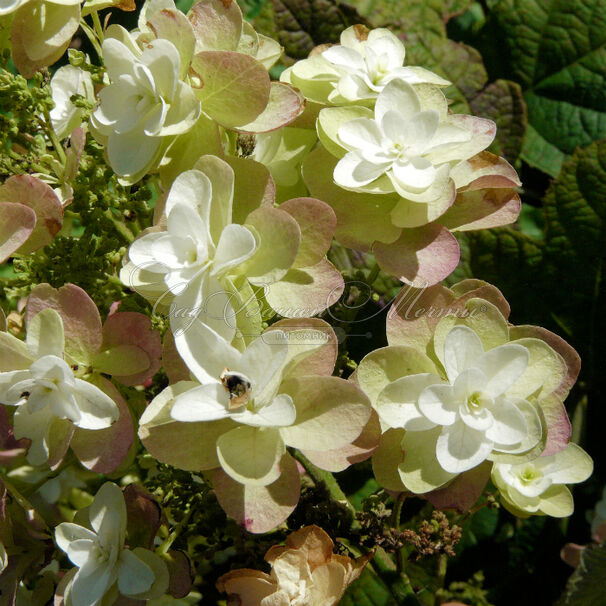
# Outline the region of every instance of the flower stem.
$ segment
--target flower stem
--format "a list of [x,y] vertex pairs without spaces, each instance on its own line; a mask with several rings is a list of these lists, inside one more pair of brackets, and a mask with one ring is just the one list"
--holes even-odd
[[332,473],[318,468],[312,463],[301,453],[297,450],[294,450],[293,455],[303,466],[316,485],[321,484],[327,489],[331,497],[337,502],[342,505],[348,510],[352,517],[352,527],[357,526],[356,519],[356,511],[338,484]]
[[101,46],[93,29],[81,18],[80,25],[84,32],[94,48],[100,60],[102,60],[102,51]]
[[372,287],[373,284],[376,280],[380,272],[380,268],[377,262],[376,264],[376,261],[370,272],[367,278],[367,284]]

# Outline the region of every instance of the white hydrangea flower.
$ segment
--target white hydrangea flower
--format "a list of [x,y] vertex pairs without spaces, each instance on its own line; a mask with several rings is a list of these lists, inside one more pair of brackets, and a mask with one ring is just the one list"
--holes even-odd
[[55,421],[67,420],[77,427],[94,430],[107,428],[119,418],[119,411],[114,401],[96,386],[74,376],[72,369],[63,359],[64,343],[63,323],[59,314],[50,308],[41,311],[32,320],[28,329],[26,344],[33,362],[27,370],[18,370],[0,373],[0,403],[18,407],[14,415],[14,432],[17,439],[25,437],[33,441],[26,456],[32,465],[39,465],[47,462],[51,440],[57,439]]
[[[211,181],[203,172],[194,169],[181,173],[171,187],[166,201],[167,231],[149,233],[134,241],[128,252],[130,263],[121,273],[122,280],[129,285],[133,278],[133,266],[162,284],[175,296],[171,318],[174,322],[181,319],[186,328],[190,322],[189,318],[195,316],[206,321],[223,336],[231,340],[236,329],[228,322],[233,318],[233,310],[218,279],[252,256],[257,248],[255,236],[244,226],[231,223],[231,207],[215,205],[213,211],[213,191]],[[164,292],[156,285],[160,302],[164,302]]]
[[[273,331],[254,340],[244,351],[240,352],[206,326],[201,324],[175,337],[179,352],[190,369],[202,385],[177,397],[170,414],[173,418],[180,421],[211,421],[228,418],[240,423],[256,427],[275,427],[291,425],[295,421],[296,410],[290,396],[286,394],[277,395],[282,373],[288,355],[288,342],[283,331]],[[213,360],[202,360],[199,352],[204,350],[213,351]]]
[[156,582],[166,575],[165,566],[158,556],[146,549],[138,548],[132,551],[124,548],[127,517],[123,493],[117,485],[108,482],[100,488],[89,510],[90,529],[74,523],[60,523],[55,530],[55,539],[58,546],[78,569],[69,581],[65,589],[65,598],[66,606],[98,606],[106,594],[117,591],[122,595],[135,597],[150,591]]
[[82,122],[83,110],[75,106],[71,101],[72,95],[81,95],[89,101],[94,102],[94,90],[90,73],[86,71],[71,65],[66,65],[56,71],[51,81],[52,98],[55,106],[50,113],[52,125],[59,139],[67,138]]
[[517,453],[523,443],[523,451],[529,450],[538,443],[538,438],[529,438],[529,428],[539,426],[541,422],[534,407],[524,399],[507,396],[507,390],[514,386],[528,366],[529,352],[523,345],[508,343],[485,352],[481,340],[471,328],[461,325],[453,327],[446,337],[444,347],[445,368],[448,382],[444,382],[435,374],[421,374],[406,376],[390,384],[379,398],[377,410],[382,421],[388,427],[402,427],[409,431],[424,431],[439,427],[443,427],[436,441],[436,458],[441,467],[449,473],[460,473],[478,465],[488,458],[493,451]]
[[328,95],[328,101],[337,103],[341,97],[348,101],[355,101],[376,98],[388,83],[396,78],[411,84],[431,83],[440,86],[448,86],[450,82],[423,68],[414,66],[403,67],[405,56],[405,47],[401,40],[389,30],[382,28],[371,30],[366,39],[357,37],[355,27],[346,29],[341,35],[340,44],[333,46],[323,52],[322,56],[340,76],[334,84],[335,89]]
[[200,103],[190,86],[179,79],[181,58],[175,44],[165,39],[152,40],[141,53],[131,40],[122,41],[112,38],[105,38],[102,48],[110,84],[99,92],[100,105],[93,115],[91,123],[101,137],[106,137],[109,163],[117,174],[135,181],[159,161],[164,149],[165,138],[182,134],[190,130],[200,115]]
[[[170,412],[171,417],[180,422],[206,422],[228,420],[236,423],[217,438],[216,449],[219,462],[225,472],[240,483],[254,485],[269,485],[281,475],[279,461],[286,451],[285,439],[280,432],[295,423],[296,409],[290,394],[278,394],[288,357],[288,342],[284,333],[277,330],[257,338],[241,353],[204,324],[198,323],[174,338],[177,349],[190,370],[201,385],[188,390],[177,396]],[[206,356],[200,352],[213,352]]]
[[[439,111],[435,109],[422,109],[421,100],[411,85],[401,80],[392,80],[383,90],[377,99],[373,118],[357,118],[341,125],[337,132],[338,140],[348,152],[337,164],[334,171],[334,180],[339,186],[352,191],[373,191],[374,182],[384,175],[389,179],[391,191],[395,191],[404,198],[418,202],[427,202],[440,197],[448,187],[450,171],[450,161],[456,159],[457,147],[472,140],[472,130],[441,119]],[[467,154],[467,146],[461,146],[461,153],[463,157]]]
[[577,444],[569,443],[566,448],[552,455],[539,457],[532,460],[516,464],[494,463],[492,471],[492,478],[500,493],[503,500],[514,509],[527,513],[541,513],[557,517],[563,517],[573,514],[573,498],[565,484],[584,482],[592,473],[593,463],[590,457]]

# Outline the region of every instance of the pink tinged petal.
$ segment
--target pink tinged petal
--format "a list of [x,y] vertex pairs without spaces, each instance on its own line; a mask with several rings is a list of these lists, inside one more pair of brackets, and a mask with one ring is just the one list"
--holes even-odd
[[436,284],[449,275],[457,266],[460,256],[460,249],[457,240],[449,231],[435,223],[412,229],[402,229],[401,236],[394,242],[390,244],[379,242],[374,244],[373,251],[381,268],[388,273],[413,286],[424,288]]
[[381,436],[381,427],[377,413],[373,410],[370,418],[367,424],[358,438],[348,445],[335,449],[327,451],[317,451],[305,449],[304,455],[314,464],[322,469],[333,472],[339,472],[346,469],[351,465],[366,460],[374,453],[378,446]]
[[493,397],[497,397],[503,393],[519,379],[526,369],[529,359],[529,354],[527,349],[521,345],[509,344],[505,344],[488,351],[477,360],[477,367],[481,369],[487,377],[488,381],[485,388],[486,392]]
[[278,208],[261,206],[249,214],[245,220],[245,224],[251,226],[254,230],[258,240],[255,252],[239,270],[241,274],[246,275],[249,282],[255,285],[263,286],[274,283],[282,278],[292,266],[296,258],[301,238],[301,230],[295,219],[288,213]]
[[442,382],[439,376],[429,373],[422,373],[399,378],[385,387],[379,395],[375,407],[383,423],[392,428],[402,428],[412,431],[420,431],[433,428],[436,424],[423,415],[417,405],[417,401],[420,395],[427,387]]
[[230,416],[234,421],[254,427],[283,427],[292,425],[295,421],[297,412],[291,397],[286,394],[280,394],[273,399],[270,403],[255,410],[246,410],[241,413],[235,413]]
[[435,153],[437,159],[441,162],[450,162],[456,160],[465,160],[486,149],[493,142],[496,132],[496,126],[494,122],[490,120],[469,115],[459,114],[449,115],[449,122],[453,125],[465,130],[472,131],[468,141],[459,143],[442,150],[438,149]]
[[528,433],[528,425],[523,413],[519,409],[515,402],[504,398],[499,398],[495,403],[491,410],[494,419],[494,423],[486,432],[486,437],[499,445],[512,445],[522,442]]
[[444,364],[447,375],[450,380],[454,381],[461,372],[475,366],[477,361],[484,353],[484,349],[481,341],[475,332],[467,326],[460,325],[452,328],[446,337],[444,344]]
[[55,529],[55,540],[58,547],[66,553],[71,543],[76,540],[87,540],[92,541],[97,539],[96,534],[84,527],[74,523],[63,522],[59,524]]
[[424,158],[418,157],[413,157],[406,160],[398,160],[392,164],[390,178],[397,192],[405,198],[408,191],[417,192],[422,191],[431,186],[435,179],[437,171],[433,164]]
[[303,267],[315,265],[321,261],[330,247],[337,223],[336,215],[332,208],[326,203],[314,198],[303,197],[289,200],[280,204],[280,209],[285,211],[292,215],[298,223],[301,230],[301,241],[293,267]]
[[282,82],[271,82],[270,95],[268,104],[261,114],[254,120],[244,125],[239,126],[237,130],[246,132],[261,133],[266,133],[275,131],[286,126],[295,120],[298,116],[302,114],[305,108],[305,98],[300,91],[289,84]]
[[236,50],[242,34],[242,16],[241,11],[236,3],[225,3],[215,0],[206,2],[194,4],[188,14],[196,39],[196,50],[208,50],[220,48],[230,50]]
[[120,556],[118,570],[118,588],[121,594],[126,595],[135,595],[147,591],[153,584],[155,577],[154,573],[150,567],[129,550],[124,549]]
[[300,476],[296,462],[287,452],[282,457],[279,464],[280,470],[280,476],[276,481],[267,486],[245,485],[238,483],[231,478],[221,469],[217,469],[213,475],[213,487],[220,505],[229,516],[251,533],[261,533],[270,531],[282,523],[295,508],[300,496]]
[[98,554],[97,538],[95,534],[94,539],[89,538],[75,539],[71,541],[67,549],[67,555],[73,564],[78,567],[82,567],[90,560],[94,561],[94,560]]
[[349,151],[362,150],[370,148],[380,152],[382,145],[383,136],[379,127],[374,120],[365,118],[357,118],[341,125],[338,130],[338,139]]
[[129,346],[134,349],[130,357],[146,362],[142,371],[133,374],[125,375],[114,373],[114,378],[127,385],[140,385],[153,376],[161,366],[161,343],[159,333],[153,329],[150,318],[143,314],[135,312],[117,312],[108,317],[103,327],[103,343],[102,347],[104,351],[125,345]]
[[216,441],[219,436],[236,425],[228,419],[212,422],[190,422],[184,423],[176,421],[170,416],[171,407],[176,396],[187,391],[196,386],[195,382],[185,381],[164,389],[148,406],[141,417],[139,424],[139,435],[146,449],[155,459],[178,468],[190,471],[210,470],[219,466],[216,450]]
[[490,476],[492,466],[491,462],[487,461],[474,468],[458,476],[444,488],[426,494],[425,497],[436,509],[455,509],[462,513],[470,510],[483,493]]
[[71,447],[78,458],[85,467],[97,473],[110,473],[119,467],[127,455],[133,442],[134,434],[133,421],[128,406],[115,386],[105,378],[94,374],[91,381],[112,399],[116,404],[119,411],[119,419],[106,429],[89,430],[77,427],[71,442]]
[[551,396],[540,401],[539,404],[545,419],[545,423],[547,427],[547,441],[542,455],[547,456],[552,455],[562,450],[566,447],[570,440],[572,432],[572,426],[565,407],[561,400],[557,397]]
[[367,185],[382,175],[392,162],[388,161],[380,164],[375,164],[363,159],[358,151],[354,152],[349,152],[339,161],[334,170],[333,176],[336,183],[342,187],[354,189]]
[[316,376],[290,379],[282,384],[282,389],[292,397],[297,409],[297,417],[294,424],[280,429],[284,442],[289,446],[303,450],[331,450],[350,444],[359,437],[370,418],[372,410],[368,399],[363,392],[351,382],[335,377],[325,377]]
[[276,481],[280,475],[280,467],[279,463],[286,450],[279,430],[271,428],[259,428],[247,426],[239,426],[221,435],[217,440],[217,453],[222,469],[233,479],[243,484],[254,486],[266,486]]
[[513,189],[483,189],[478,191],[459,192],[454,203],[446,213],[439,219],[440,223],[454,231],[470,231],[497,227],[513,223],[519,215],[521,208],[520,196]]
[[118,419],[120,415],[117,405],[112,398],[107,395],[97,387],[85,381],[76,378],[76,383],[74,390],[76,398],[76,402],[80,413],[80,419],[74,424],[84,429],[103,429],[108,427]]
[[229,416],[229,395],[224,387],[219,383],[214,383],[195,388],[185,392],[177,397],[171,410],[171,417],[177,421],[184,422],[214,421],[225,418]]
[[320,262],[310,267],[293,268],[279,281],[270,285],[265,294],[266,300],[274,311],[287,318],[307,318],[317,315],[335,303],[342,295],[344,288],[343,275],[326,259],[322,259]]
[[[0,258],[5,254],[16,252],[20,254],[28,254],[50,243],[61,228],[63,223],[63,208],[61,202],[51,187],[39,179],[29,175],[19,175],[8,178],[0,187],[0,240]],[[3,253],[3,238],[9,237],[8,242],[12,242],[11,247],[23,239],[25,232],[20,231],[18,239],[3,234],[11,233],[21,230],[14,221],[18,221],[30,234],[18,248],[10,253]],[[26,206],[35,212],[36,220],[32,221],[31,213],[20,208],[16,213],[13,204]],[[5,228],[4,221],[10,221]],[[6,219],[3,215],[8,212]],[[3,203],[12,203],[7,206]]]
[[206,113],[224,127],[238,127],[254,121],[267,106],[270,96],[270,79],[264,65],[250,56],[236,51],[202,51],[192,58],[191,69],[204,85],[195,91]]
[[471,469],[485,460],[492,450],[494,443],[485,437],[483,432],[469,428],[461,420],[444,428],[438,438],[436,445],[436,451],[437,459],[443,469],[452,473],[459,473]]
[[452,176],[458,188],[468,191],[479,190],[486,188],[513,188],[521,186],[521,182],[515,169],[503,158],[486,151],[483,151],[465,161],[457,163],[452,170]]
[[0,263],[2,263],[24,244],[32,233],[36,223],[36,214],[34,210],[22,204],[6,202],[0,202]]
[[217,247],[214,258],[212,271],[213,275],[219,275],[226,272],[247,260],[254,254],[257,246],[254,235],[246,227],[235,224],[230,224],[222,231]]
[[338,45],[331,47],[322,53],[322,57],[332,64],[349,70],[365,70],[365,65],[364,60],[360,53],[353,49]]
[[453,424],[457,421],[458,415],[458,410],[461,403],[455,396],[455,391],[453,387],[449,385],[438,384],[427,387],[418,397],[418,406],[421,413],[434,424],[448,426]]
[[398,112],[406,118],[412,117],[420,111],[421,107],[419,99],[416,93],[411,85],[401,80],[391,80],[384,88],[377,99],[375,109],[375,117],[378,122],[381,123],[386,112],[392,110]]

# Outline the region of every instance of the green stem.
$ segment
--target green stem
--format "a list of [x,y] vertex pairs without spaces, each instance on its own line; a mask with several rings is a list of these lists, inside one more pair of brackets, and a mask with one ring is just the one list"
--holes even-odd
[[104,40],[103,28],[102,27],[99,16],[97,11],[93,11],[91,14],[92,19],[96,35],[100,43],[102,44]]
[[[448,556],[443,552],[439,557],[438,561],[437,582],[438,589],[443,589],[445,582],[446,575],[448,562]],[[442,603],[442,599],[438,590],[436,593],[434,600],[434,606],[438,606]]]
[[380,271],[380,268],[377,262],[375,264],[370,271],[370,272],[367,278],[367,282],[369,286],[372,286],[375,281],[379,275]]
[[293,455],[303,466],[316,485],[320,484],[325,486],[332,498],[337,502],[344,506],[351,514],[353,522],[352,527],[357,527],[356,518],[356,511],[338,484],[332,473],[319,469],[302,454],[298,450],[294,450]]
[[193,508],[189,508],[181,520],[173,529],[164,542],[160,545],[156,551],[159,555],[163,555],[167,553],[170,548],[188,522],[193,512]]
[[124,223],[120,221],[115,217],[110,209],[107,209],[104,213],[106,217],[112,221],[115,227],[120,234],[126,239],[129,244],[133,242],[134,236],[132,232],[128,229]]
[[93,29],[82,19],[80,21],[80,25],[82,29],[94,48],[100,60],[104,59],[103,58],[102,50],[96,35]]
[[50,114],[47,110],[44,114],[45,124],[45,128],[46,132],[50,139],[57,154],[59,160],[65,171],[66,157],[65,152],[53,128],[50,116]]

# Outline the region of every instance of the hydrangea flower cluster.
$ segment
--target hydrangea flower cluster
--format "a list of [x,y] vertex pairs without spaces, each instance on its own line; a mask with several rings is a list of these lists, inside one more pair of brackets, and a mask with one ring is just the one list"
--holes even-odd
[[[338,44],[321,46],[271,80],[270,71],[283,54],[279,43],[255,31],[232,0],[199,0],[184,14],[172,0],[145,0],[135,29],[100,23],[100,9],[135,10],[124,0],[13,0],[0,4],[0,25],[11,29],[10,45],[15,68],[26,78],[61,59],[80,24],[98,56],[98,64],[73,48],[50,82],[53,107],[35,118],[40,131],[22,139],[44,149],[26,174],[13,174],[0,187],[0,261],[15,281],[0,302],[0,566],[11,605],[35,584],[27,570],[49,577],[55,606],[106,606],[185,598],[200,579],[189,564],[202,544],[206,559],[225,564],[237,549],[221,548],[215,519],[236,521],[225,536],[242,549],[244,533],[282,532],[284,542],[265,553],[272,572],[237,568],[212,581],[232,604],[335,605],[375,553],[372,541],[393,551],[401,548],[399,506],[405,495],[422,496],[436,508],[469,512],[492,481],[492,496],[515,516],[570,516],[574,505],[568,485],[586,481],[593,469],[591,457],[575,443],[564,402],[579,375],[580,357],[562,338],[538,326],[513,326],[507,301],[496,287],[474,278],[443,287],[461,258],[456,233],[514,223],[520,212],[519,177],[508,161],[487,151],[497,132],[492,120],[450,111],[447,80],[421,66],[408,65],[403,41],[385,28],[347,27]],[[358,295],[351,277],[373,286],[379,273],[399,290],[386,318],[387,346],[356,356],[346,340]],[[332,475],[366,460],[376,501],[357,514]],[[333,534],[298,519],[297,505],[316,498]],[[333,554],[333,536],[363,537],[365,555]],[[370,277],[353,268],[358,260],[377,262]],[[396,499],[390,527],[385,520],[385,502]],[[94,261],[73,253],[86,250]]]

